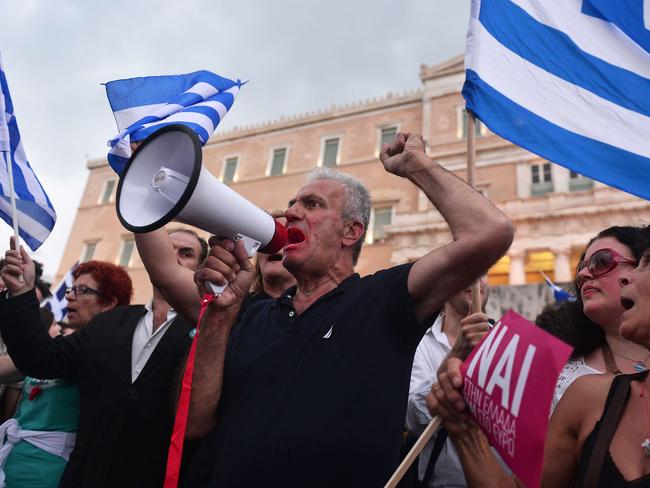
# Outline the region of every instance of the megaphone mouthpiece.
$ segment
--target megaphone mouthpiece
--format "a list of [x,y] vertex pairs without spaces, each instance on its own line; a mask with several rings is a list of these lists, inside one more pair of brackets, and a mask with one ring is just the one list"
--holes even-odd
[[263,247],[257,251],[268,254],[274,254],[278,252],[287,244],[288,238],[287,230],[284,225],[277,220],[274,219],[275,227],[275,231],[270,241]]

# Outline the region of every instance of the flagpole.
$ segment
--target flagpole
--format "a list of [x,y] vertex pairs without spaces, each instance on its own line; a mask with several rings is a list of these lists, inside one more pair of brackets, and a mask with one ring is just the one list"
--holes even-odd
[[16,204],[16,198],[14,186],[13,171],[13,164],[11,164],[11,157],[9,151],[2,151],[3,157],[3,163],[6,164],[8,173],[8,179],[10,190],[10,200],[12,216],[12,220],[15,240],[15,245],[14,249],[18,250],[20,246],[19,228],[18,223]]
[[[385,488],[395,488],[401,480],[415,460],[427,444],[442,422],[442,418],[438,414],[430,422],[403,460],[384,487]],[[467,110],[467,181],[473,188],[475,184],[475,120],[474,115],[471,111]],[[480,287],[480,280],[478,280],[471,285],[472,302],[471,307],[473,313],[481,312],[482,310]]]
[[[474,113],[467,109],[467,181],[470,186],[475,187],[475,176],[476,171],[475,162],[476,151],[475,146],[475,130],[476,126]],[[480,291],[480,280],[478,280],[471,286],[472,304],[472,312],[477,313],[482,311]]]

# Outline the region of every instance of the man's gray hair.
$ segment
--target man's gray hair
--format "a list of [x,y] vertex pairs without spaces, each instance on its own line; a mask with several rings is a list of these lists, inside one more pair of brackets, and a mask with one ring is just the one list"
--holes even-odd
[[321,167],[313,170],[309,173],[308,180],[310,182],[321,180],[332,180],[340,183],[345,187],[345,192],[342,213],[342,217],[346,219],[353,219],[359,221],[363,224],[364,228],[363,234],[355,244],[353,250],[353,264],[356,265],[369,225],[371,209],[371,199],[369,191],[361,181],[352,175],[340,172],[331,168],[325,168]]

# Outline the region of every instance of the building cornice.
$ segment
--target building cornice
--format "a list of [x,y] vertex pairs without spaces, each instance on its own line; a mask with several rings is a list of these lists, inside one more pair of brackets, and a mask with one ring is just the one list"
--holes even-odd
[[97,158],[89,159],[86,161],[86,165],[87,169],[91,170],[99,168],[104,166],[108,166],[108,162],[106,158],[102,158]]
[[370,113],[391,108],[402,108],[405,104],[420,102],[422,98],[422,89],[415,89],[410,91],[396,94],[391,92],[381,97],[354,102],[342,105],[334,105],[329,108],[294,115],[286,116],[252,125],[241,127],[235,127],[228,131],[217,133],[211,137],[206,146],[231,142],[238,139],[246,138],[283,130],[306,127],[320,123],[347,117]]
[[[588,191],[569,193],[555,193],[543,196],[524,199],[512,199],[497,206],[512,220],[515,225],[533,222],[573,219],[611,213],[622,213],[637,214],[644,211],[650,212],[650,202],[609,187],[599,187]],[[441,214],[434,209],[425,211],[402,214],[398,214],[393,224],[386,228],[386,232],[389,237],[400,235],[447,231],[448,227]]]
[[464,72],[464,54],[460,54],[441,63],[430,65],[422,64],[420,68],[420,78],[423,83],[428,80],[439,78],[444,76],[453,75]]

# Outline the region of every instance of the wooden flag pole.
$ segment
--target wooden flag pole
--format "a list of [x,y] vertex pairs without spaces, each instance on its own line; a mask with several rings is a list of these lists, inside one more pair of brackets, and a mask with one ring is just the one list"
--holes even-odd
[[439,416],[435,416],[420,436],[409,452],[402,461],[397,469],[386,484],[384,488],[395,488],[399,482],[401,480],[417,457],[427,444],[442,422],[442,418]]
[[11,214],[12,219],[15,241],[15,250],[18,250],[20,246],[18,220],[17,216],[16,201],[13,173],[13,166],[11,163],[11,157],[9,151],[3,151],[3,156],[4,162],[7,167],[9,187],[10,187],[10,200],[12,215]]
[[[441,416],[435,416],[423,432],[386,484],[384,488],[395,488],[429,441],[442,422]],[[473,188],[475,184],[475,121],[474,114],[468,110],[467,113],[467,181]],[[482,312],[480,285],[480,280],[473,283],[471,288],[472,300],[472,313]]]
[[[476,126],[474,114],[471,111],[467,110],[467,181],[470,186],[474,187],[475,185],[476,170],[475,159],[476,152],[475,145],[475,134]],[[478,280],[471,286],[472,302],[472,312],[477,313],[482,311],[482,308],[480,292],[480,280]]]

